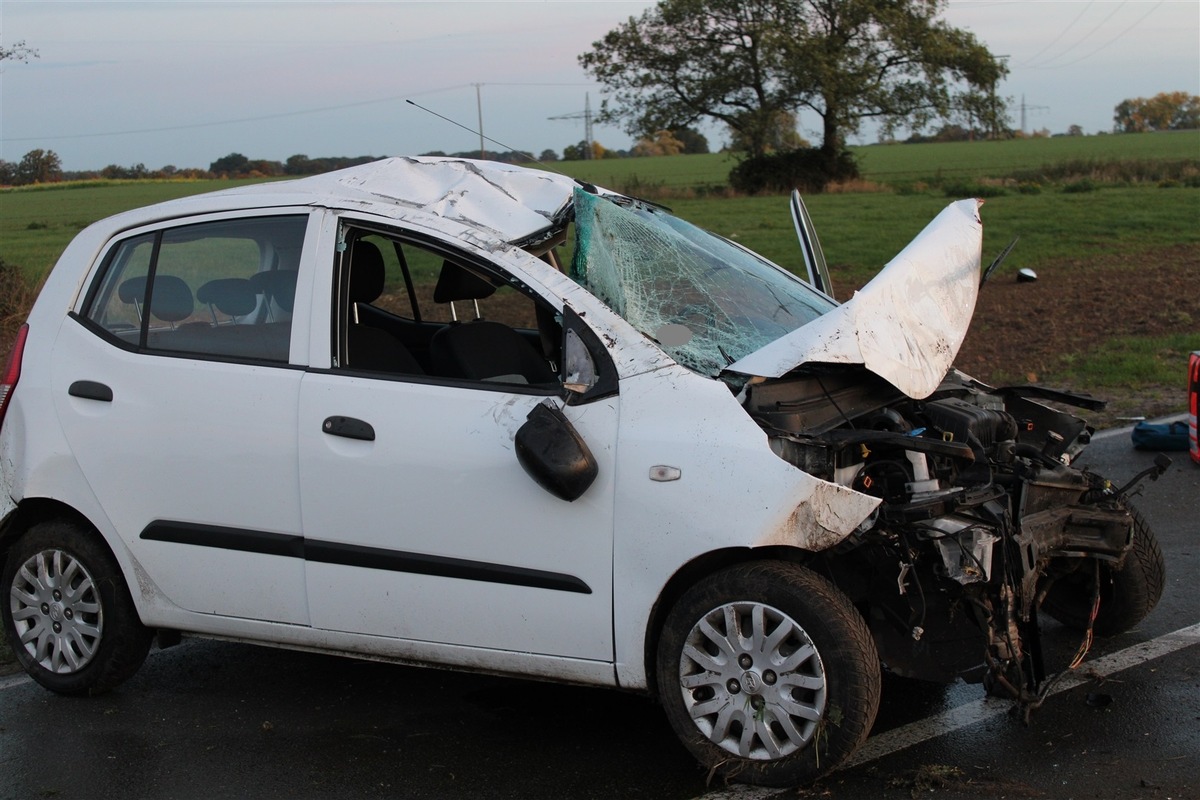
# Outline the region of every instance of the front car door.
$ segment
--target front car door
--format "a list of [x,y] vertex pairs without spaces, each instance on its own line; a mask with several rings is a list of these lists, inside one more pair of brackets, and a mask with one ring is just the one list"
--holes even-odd
[[[464,648],[489,648],[488,669],[528,668],[527,658],[554,657],[577,660],[571,674],[586,680],[612,682],[612,523],[618,398],[615,394],[581,405],[566,405],[553,354],[541,349],[555,310],[500,264],[429,235],[348,225],[326,239],[344,243],[342,251],[327,253],[337,272],[326,299],[314,294],[314,347],[322,346],[315,327],[324,303],[330,322],[326,369],[309,369],[301,386],[299,418],[300,475],[310,615],[313,627],[424,643],[405,652],[471,666],[480,660]],[[532,409],[543,402],[563,410],[596,459],[599,476],[574,503],[552,496],[525,473],[514,452],[514,437]],[[527,347],[519,360],[499,341],[513,338],[495,321],[475,322],[475,305],[502,300],[505,307],[528,306],[526,318],[544,329],[517,334]],[[493,376],[454,361],[460,333],[463,341],[509,359]],[[423,278],[438,281],[433,299],[457,298],[452,315],[417,287],[427,302],[414,304],[408,293]],[[380,252],[385,258],[383,285],[371,272]]]

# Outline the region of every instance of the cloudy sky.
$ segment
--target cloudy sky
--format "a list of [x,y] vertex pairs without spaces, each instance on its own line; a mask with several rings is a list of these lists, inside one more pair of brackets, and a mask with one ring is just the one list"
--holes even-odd
[[[0,42],[7,46],[23,40],[41,56],[26,63],[5,62],[0,71],[0,158],[13,162],[34,148],[55,150],[68,170],[99,169],[107,164],[200,167],[234,151],[255,159],[285,160],[289,155],[388,155],[478,148],[479,136],[405,102],[410,100],[472,129],[477,125],[481,103],[484,134],[504,144],[489,149],[557,150],[582,139],[585,102],[598,109],[602,91],[579,68],[576,57],[614,26],[654,5],[633,0],[352,1],[112,0],[0,0]],[[1121,99],[1179,90],[1200,95],[1200,0],[950,0],[946,20],[972,32],[997,55],[1007,55],[1012,74],[998,91],[1012,100],[1013,126],[1020,126],[1023,100],[1026,128],[1062,132],[1075,123],[1089,133],[1111,129],[1113,108]],[[618,128],[596,127],[595,138],[606,146],[623,149],[632,143]],[[802,132],[815,140],[818,119],[801,116]],[[714,149],[722,143],[722,130],[705,129]],[[855,142],[875,140],[866,130]]]

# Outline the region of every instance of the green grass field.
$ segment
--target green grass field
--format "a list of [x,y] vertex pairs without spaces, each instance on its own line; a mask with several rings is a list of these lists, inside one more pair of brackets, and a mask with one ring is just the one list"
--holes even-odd
[[[1200,130],[1181,133],[1071,137],[988,142],[857,147],[866,180],[903,186],[905,190],[819,194],[806,199],[842,297],[869,278],[916,235],[951,199],[946,185],[922,185],[922,175],[936,182],[949,175],[987,188],[987,181],[1065,163],[1119,164],[1184,161],[1200,175]],[[1068,263],[1083,276],[1094,258],[1128,255],[1138,269],[1145,269],[1145,251],[1200,244],[1200,189],[1196,181],[1130,182],[1111,179],[1113,171],[1100,176],[1089,191],[1069,191],[1073,186],[1047,181],[1036,194],[1009,190],[988,199],[981,213],[985,223],[984,260],[988,262],[1015,236],[1021,239],[998,278],[1019,268]],[[625,190],[673,188],[678,196],[662,200],[680,216],[741,243],[790,269],[799,263],[796,240],[785,196],[733,197],[703,196],[688,187],[722,184],[733,161],[724,154],[560,163],[556,167],[570,175]],[[71,239],[89,223],[118,212],[164,200],[236,186],[238,181],[192,181],[184,182],[100,182],[0,191],[0,260],[19,266],[32,281],[45,274]],[[1137,342],[1122,343],[1122,365],[1114,374],[1096,372],[1109,366],[1104,358],[1091,365],[1083,356],[1068,365],[1087,381],[1120,385],[1124,375],[1133,383],[1146,381],[1132,364],[1139,359]],[[1200,347],[1200,319],[1180,333]]]
[[[986,200],[982,214],[985,222],[985,259],[998,252],[1016,235],[1022,239],[1005,266],[1006,270],[1067,258],[1086,260],[1089,253],[1101,250],[1122,252],[1145,247],[1200,241],[1200,190],[1141,185],[1068,194],[1052,188],[1035,195],[1011,194]],[[232,186],[224,180],[181,183],[125,183],[69,189],[0,192],[0,258],[19,266],[34,280],[47,272],[69,241],[87,224],[114,213],[166,199]],[[886,193],[826,194],[809,197],[807,202],[829,261],[848,282],[859,283],[870,277],[950,201],[942,192],[929,192],[901,195]],[[735,240],[790,268],[797,262],[798,250],[785,196],[675,199],[668,203],[679,216]]]
[[162,201],[228,188],[253,181],[211,181],[123,181],[37,186],[0,192],[0,258],[9,263],[19,265],[31,278],[38,279],[51,267],[71,239],[88,224],[118,213]]
[[[1036,170],[1046,165],[1067,162],[1158,161],[1200,160],[1200,130],[1162,133],[1019,139],[1000,141],[852,146],[864,179],[882,184],[899,185],[950,179],[1004,178],[1018,172]],[[737,162],[731,154],[717,153],[647,159],[619,159],[555,163],[546,167],[614,189],[680,189],[725,185],[729,171]]]

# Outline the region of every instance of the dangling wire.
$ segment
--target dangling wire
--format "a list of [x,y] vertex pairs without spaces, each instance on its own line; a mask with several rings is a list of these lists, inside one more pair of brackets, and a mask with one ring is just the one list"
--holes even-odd
[[1100,565],[1099,560],[1094,560],[1095,577],[1093,597],[1085,636],[1078,652],[1067,669],[1074,670],[1082,663],[1093,643],[1094,624],[1097,617],[1100,605]]

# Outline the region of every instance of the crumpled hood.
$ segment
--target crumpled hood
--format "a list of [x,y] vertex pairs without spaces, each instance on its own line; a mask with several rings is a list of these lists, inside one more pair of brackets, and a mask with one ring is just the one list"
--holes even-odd
[[982,200],[970,199],[950,204],[900,253],[849,301],[726,367],[729,372],[775,379],[805,363],[861,364],[913,399],[925,398],[937,388],[952,365],[963,342],[972,317],[980,281],[982,224],[978,214]]

